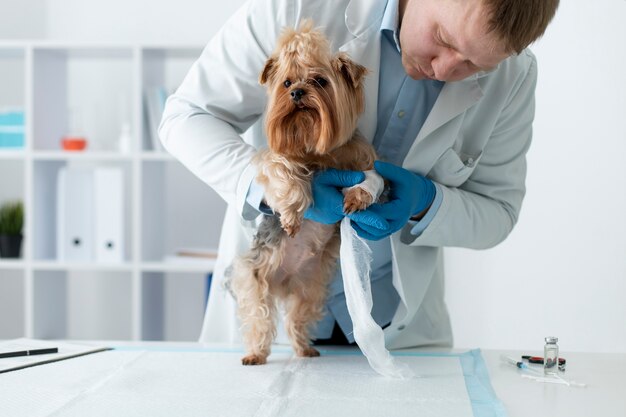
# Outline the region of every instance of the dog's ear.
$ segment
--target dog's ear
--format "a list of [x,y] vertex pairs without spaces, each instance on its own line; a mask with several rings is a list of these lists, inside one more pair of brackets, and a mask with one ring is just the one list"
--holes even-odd
[[275,62],[276,62],[275,58],[269,58],[266,62],[265,66],[260,75],[259,80],[260,84],[264,84],[270,80],[272,80],[271,79],[275,73]]
[[344,53],[339,53],[333,61],[333,65],[335,66],[335,70],[339,71],[344,77],[348,82],[351,85],[356,88],[361,84],[365,75],[367,75],[368,71],[365,67],[353,61]]

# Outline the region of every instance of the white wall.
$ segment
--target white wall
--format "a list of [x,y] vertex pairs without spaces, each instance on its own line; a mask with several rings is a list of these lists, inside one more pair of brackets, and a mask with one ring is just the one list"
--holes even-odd
[[[563,0],[556,18],[543,39],[533,46],[540,68],[534,142],[529,154],[528,192],[519,223],[507,241],[493,249],[485,251],[446,249],[447,295],[457,347],[510,348],[540,350],[546,335],[559,335],[561,349],[568,351],[626,351],[626,199],[626,177],[622,160],[626,152],[626,80],[622,74],[626,65],[626,1],[606,0],[591,2],[580,0]],[[243,1],[228,2],[179,0],[175,2],[68,0],[47,0],[47,37],[60,40],[147,42],[186,42],[203,44]]]
[[0,0],[0,39],[36,39],[45,37],[46,32],[47,0]]
[[186,42],[202,45],[207,42],[228,17],[242,4],[243,0],[226,1],[208,0],[182,0],[170,1],[130,0],[109,0],[105,1],[87,0],[48,0],[48,15],[47,36],[52,39],[67,40],[79,39],[87,41],[132,42],[146,43],[173,42]]
[[563,0],[556,17],[546,36],[532,47],[539,61],[539,79],[536,96],[537,106],[533,143],[528,156],[527,195],[518,225],[506,242],[493,249],[480,252],[457,249],[447,250],[447,295],[457,345],[502,348],[542,349],[544,335],[559,336],[561,350],[626,352],[626,173],[623,166],[626,153],[626,79],[623,74],[626,67],[626,1],[605,1]]

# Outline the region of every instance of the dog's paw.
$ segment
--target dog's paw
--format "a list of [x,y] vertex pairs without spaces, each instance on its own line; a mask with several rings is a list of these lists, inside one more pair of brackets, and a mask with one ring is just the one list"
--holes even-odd
[[242,365],[259,365],[266,364],[267,360],[267,357],[265,356],[258,355],[254,354],[250,354],[242,358]]
[[306,348],[296,350],[296,355],[300,357],[318,357],[320,356],[320,352],[314,348],[310,346],[304,347]]
[[351,214],[357,211],[363,210],[373,203],[373,199],[371,194],[363,189],[359,187],[355,187],[346,191],[344,198],[344,212],[347,214]]
[[293,238],[298,233],[300,229],[302,224],[302,220],[298,217],[293,217],[289,218],[284,216],[281,219],[281,225],[283,229],[289,237]]
[[284,226],[284,229],[287,234],[290,238],[294,238],[299,231],[300,229],[300,225],[286,225],[288,226]]

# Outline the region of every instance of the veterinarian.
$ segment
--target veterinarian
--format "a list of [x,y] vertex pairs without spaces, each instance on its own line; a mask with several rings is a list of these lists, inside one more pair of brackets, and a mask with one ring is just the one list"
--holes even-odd
[[[200,342],[236,342],[240,341],[235,302],[221,284],[233,257],[248,249],[263,207],[262,190],[254,181],[255,171],[250,162],[258,149],[265,146],[263,115],[268,95],[257,79],[283,26],[296,27],[301,19],[311,17],[336,48],[371,70],[365,82],[366,106],[358,126],[363,136],[374,144],[380,157],[375,169],[391,183],[390,201],[351,216],[353,228],[370,243],[374,256],[372,265],[373,317],[384,329],[388,349],[424,345],[452,345],[452,333],[444,298],[442,247],[450,246],[480,249],[493,247],[505,239],[516,224],[525,192],[526,153],[531,143],[537,64],[527,46],[543,34],[558,5],[558,0],[286,0],[253,0],[245,4],[212,39],[175,94],[168,99],[159,133],[166,149],[219,194],[228,204]],[[342,220],[339,188],[360,182],[360,173],[332,171],[316,176],[313,187],[315,201],[305,217],[326,224]],[[340,271],[331,285],[326,315],[314,333],[321,342],[350,343],[352,326],[345,304]],[[372,227],[383,219],[384,229]]]

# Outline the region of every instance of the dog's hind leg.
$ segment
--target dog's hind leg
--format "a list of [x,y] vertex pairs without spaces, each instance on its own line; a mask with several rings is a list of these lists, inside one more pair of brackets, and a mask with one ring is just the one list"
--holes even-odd
[[270,354],[271,344],[276,335],[276,303],[274,297],[269,290],[269,284],[273,270],[267,263],[258,265],[248,256],[238,260],[233,271],[232,288],[237,300],[238,314],[241,321],[242,336],[247,354],[242,360],[242,365],[258,365],[266,363],[267,358]]
[[334,235],[323,250],[302,267],[298,277],[294,282],[286,307],[287,313],[285,323],[287,333],[297,356],[312,357],[319,356],[319,352],[310,345],[311,331],[323,317],[324,309],[328,291],[328,286],[335,272],[339,240],[338,236]]

